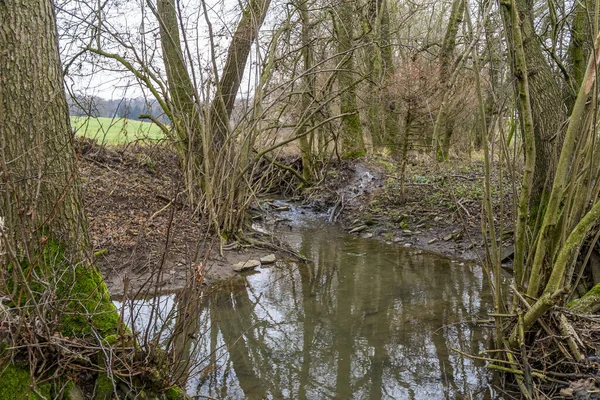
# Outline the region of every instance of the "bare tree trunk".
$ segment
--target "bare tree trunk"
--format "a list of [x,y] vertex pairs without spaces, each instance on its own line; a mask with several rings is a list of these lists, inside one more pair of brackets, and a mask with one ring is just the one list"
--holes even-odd
[[170,113],[174,118],[173,124],[176,138],[174,147],[177,151],[181,164],[181,168],[186,186],[189,202],[193,204],[196,200],[198,189],[203,188],[197,176],[202,176],[203,164],[203,158],[200,116],[198,110],[196,89],[187,70],[180,38],[176,0],[157,0],[156,16],[159,21],[162,52],[162,57],[165,67],[169,92],[169,99],[165,99],[165,103],[171,108]]
[[[315,78],[314,74],[311,70],[313,65],[313,52],[310,35],[311,32],[310,19],[307,2],[306,0],[300,0],[298,3],[302,26],[302,53],[304,74],[303,79],[304,87],[302,97],[302,109],[305,114],[309,114],[311,106],[315,100]],[[298,131],[300,149],[302,154],[302,166],[303,178],[308,182],[312,179],[313,175],[313,151],[312,146],[313,140],[309,141],[306,134],[310,121],[303,124],[303,128]]]
[[369,17],[369,25],[373,32],[370,36],[371,44],[368,63],[371,76],[369,114],[369,124],[373,146],[397,145],[399,133],[398,116],[395,110],[395,105],[388,87],[389,78],[393,75],[395,69],[393,64],[392,49],[390,37],[389,12],[387,0],[371,0],[369,4],[370,8]]
[[199,126],[200,122],[195,103],[197,93],[186,67],[185,58],[182,50],[177,13],[176,0],[157,0],[157,15],[160,27],[161,44],[171,103],[173,108],[172,113],[177,118],[181,132],[178,132],[178,139],[184,142],[183,148],[187,148],[186,144],[199,137]]
[[252,44],[256,41],[259,30],[265,18],[270,4],[270,0],[250,0],[244,12],[230,44],[223,73],[217,87],[217,92],[211,106],[211,133],[214,146],[219,146],[225,143],[229,129],[229,121],[235,102],[237,94],[243,75]]

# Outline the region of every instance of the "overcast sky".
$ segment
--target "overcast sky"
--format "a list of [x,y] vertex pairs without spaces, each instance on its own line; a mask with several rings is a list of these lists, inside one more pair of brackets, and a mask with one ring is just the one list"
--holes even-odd
[[[160,55],[157,23],[149,8],[144,4],[144,0],[109,1],[103,10],[102,16],[104,23],[134,47],[138,53],[144,55],[143,48],[149,49],[145,54],[157,75],[164,79],[164,70]],[[143,97],[144,91],[129,72],[124,72],[116,65],[99,65],[95,62],[86,62],[90,58],[83,56],[69,66],[65,82],[69,89],[78,94],[96,95],[108,99]],[[58,5],[58,25],[62,60],[65,65],[87,44],[96,31],[97,15],[92,7],[98,3],[66,2]],[[201,0],[183,0],[181,4],[188,41],[194,64],[194,72],[199,82],[207,79],[211,71],[209,32]],[[227,48],[240,16],[241,5],[235,0],[206,0],[207,14],[212,25],[218,68],[224,63]],[[254,47],[247,64],[245,78],[240,89],[240,95],[248,95],[256,76],[252,67],[258,57]],[[129,59],[133,59],[131,52],[109,40],[109,35],[103,35],[102,46],[103,50],[116,53]],[[265,31],[274,24],[274,17],[268,17],[263,29]]]

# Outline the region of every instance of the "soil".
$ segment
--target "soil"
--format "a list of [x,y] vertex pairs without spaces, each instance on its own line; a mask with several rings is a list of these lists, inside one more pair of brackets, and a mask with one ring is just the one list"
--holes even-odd
[[[183,288],[192,278],[206,284],[236,277],[233,265],[270,254],[274,250],[240,246],[220,253],[219,244],[199,215],[186,204],[176,155],[163,145],[131,145],[119,147],[102,147],[89,140],[79,140],[77,146],[85,200],[96,259],[111,293],[118,298],[125,292],[132,296],[149,289],[168,292]],[[344,229],[366,238],[375,238],[407,247],[413,247],[446,255],[456,259],[480,260],[484,253],[481,225],[481,201],[483,194],[483,167],[481,162],[454,162],[441,165],[426,159],[412,158],[406,168],[403,194],[398,163],[378,156],[356,161],[345,161],[331,171],[323,184],[304,192],[304,205],[307,211],[325,214],[332,223],[340,223]],[[497,221],[511,221],[511,180],[493,175],[492,179],[497,190],[492,192]],[[286,256],[279,251],[278,260]],[[505,208],[500,207],[502,197]],[[504,229],[510,235],[509,226]]]
[[163,145],[132,145],[120,147],[103,147],[90,140],[79,140],[77,148],[85,203],[96,260],[113,297],[121,297],[127,287],[127,294],[133,296],[151,288],[160,292],[170,292],[183,288],[192,278],[204,284],[236,277],[233,265],[272,254],[272,250],[253,247],[240,247],[219,252],[219,240],[208,234],[208,229],[198,214],[185,205],[183,189],[176,155]]

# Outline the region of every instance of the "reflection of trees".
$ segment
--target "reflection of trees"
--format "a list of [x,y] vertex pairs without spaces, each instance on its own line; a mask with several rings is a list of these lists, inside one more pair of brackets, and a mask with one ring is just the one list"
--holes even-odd
[[235,373],[239,385],[248,399],[263,399],[267,397],[267,391],[255,368],[261,366],[254,361],[267,361],[265,360],[253,360],[252,356],[254,352],[249,343],[253,341],[255,331],[253,325],[252,318],[253,307],[248,296],[248,292],[239,287],[230,287],[229,290],[220,291],[214,294],[211,299],[211,315],[213,319],[213,327],[221,332],[229,354],[229,361]]
[[173,331],[170,341],[171,350],[170,354],[172,359],[169,365],[174,366],[173,375],[179,383],[185,383],[189,377],[190,370],[193,366],[193,355],[197,349],[197,338],[199,334],[200,324],[200,318],[201,303],[203,298],[201,293],[194,284],[192,287],[187,287],[175,295],[176,309],[176,313]]
[[[482,300],[483,278],[471,270],[428,255],[415,254],[374,241],[344,237],[336,238],[326,231],[310,231],[303,237],[301,251],[316,261],[311,264],[300,264],[291,268],[270,270],[261,274],[272,274],[267,286],[251,277],[210,297],[211,332],[210,349],[214,351],[224,344],[227,349],[226,359],[219,363],[226,368],[212,370],[211,385],[220,386],[219,398],[240,398],[239,389],[246,398],[350,398],[354,396],[373,399],[390,398],[422,398],[432,393],[450,398],[485,387],[485,373],[476,369],[480,364],[461,358],[449,349],[458,348],[466,352],[477,353],[484,345],[482,332],[465,322],[486,306]],[[212,366],[219,362],[213,355]],[[230,379],[231,369],[237,380]]]

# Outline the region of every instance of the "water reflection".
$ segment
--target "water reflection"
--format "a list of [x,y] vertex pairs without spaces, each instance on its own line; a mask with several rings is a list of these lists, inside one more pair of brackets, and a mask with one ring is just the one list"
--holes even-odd
[[[191,395],[200,394],[223,399],[297,398],[302,399],[361,399],[490,398],[484,364],[460,356],[452,347],[474,355],[486,347],[486,339],[481,329],[469,322],[489,309],[486,281],[480,271],[456,265],[445,259],[372,240],[363,240],[325,226],[320,228],[301,228],[290,234],[290,240],[298,244],[300,251],[314,260],[312,264],[290,264],[267,268],[210,293],[185,293],[162,298],[162,315],[169,329],[161,334],[177,359],[176,363]],[[147,301],[135,305],[133,315],[148,307]],[[170,311],[179,317],[164,317]]]

